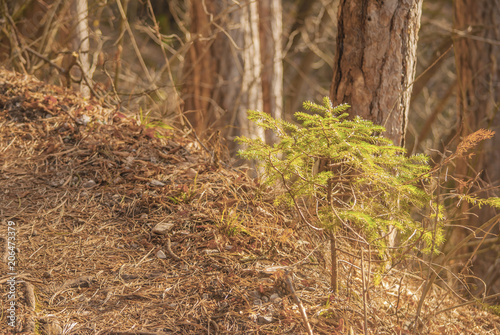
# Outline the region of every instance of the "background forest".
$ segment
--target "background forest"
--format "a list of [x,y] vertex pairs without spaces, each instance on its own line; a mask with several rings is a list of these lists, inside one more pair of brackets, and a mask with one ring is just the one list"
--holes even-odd
[[141,125],[180,130],[188,137],[197,140],[208,151],[234,166],[248,164],[235,154],[240,147],[234,140],[240,136],[259,138],[269,144],[276,142],[275,135],[259,128],[247,118],[247,110],[260,110],[278,119],[295,122],[294,115],[305,100],[320,101],[327,95],[335,105],[349,103],[353,108],[348,111],[387,128],[386,136],[395,144],[403,146],[409,155],[423,153],[431,157],[431,168],[449,160],[463,139],[480,129],[496,131],[497,135],[476,145],[471,155],[457,155],[455,160],[439,173],[438,180],[446,222],[443,255],[460,244],[461,250],[451,258],[442,257],[451,271],[447,282],[460,294],[481,298],[500,294],[500,266],[499,211],[476,200],[499,196],[500,174],[500,113],[500,3],[489,0],[388,1],[302,0],[237,1],[223,0],[37,0],[11,1],[1,0],[0,60],[5,68],[32,75],[46,82],[79,90],[85,98],[92,98],[124,115],[133,115]]

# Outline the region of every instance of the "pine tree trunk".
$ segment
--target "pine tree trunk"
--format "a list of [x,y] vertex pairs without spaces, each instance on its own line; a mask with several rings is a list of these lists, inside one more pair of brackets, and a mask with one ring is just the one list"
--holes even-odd
[[339,7],[337,48],[334,63],[334,75],[330,95],[334,104],[349,103],[352,107],[351,112],[375,123],[386,127],[385,135],[397,145],[403,145],[407,124],[411,93],[411,85],[414,79],[416,60],[416,48],[420,21],[422,0],[401,0],[389,1],[361,0],[357,1],[341,0]]

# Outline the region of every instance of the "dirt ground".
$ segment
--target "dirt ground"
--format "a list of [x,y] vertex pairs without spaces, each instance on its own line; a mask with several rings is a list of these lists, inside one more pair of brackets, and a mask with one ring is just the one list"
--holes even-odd
[[[242,170],[232,168],[213,158],[218,143],[205,143],[206,149],[180,132],[144,124],[91,100],[83,100],[77,93],[43,83],[33,78],[0,69],[0,234],[2,249],[0,334],[22,333],[28,334],[362,334],[365,319],[369,334],[410,334],[424,280],[402,267],[385,274],[378,285],[369,284],[365,300],[359,261],[345,253],[340,258],[340,293],[330,292],[328,244],[322,233],[303,227],[292,210],[274,205],[275,190],[262,187]],[[500,334],[500,318],[436,285],[426,299],[416,334]]]

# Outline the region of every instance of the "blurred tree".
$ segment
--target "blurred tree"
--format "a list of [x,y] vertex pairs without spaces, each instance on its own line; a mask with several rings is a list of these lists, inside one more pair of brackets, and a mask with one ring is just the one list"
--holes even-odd
[[[333,59],[333,49],[329,43],[335,45],[336,33],[336,10],[339,1],[335,0],[317,5],[318,0],[297,0],[295,14],[288,30],[288,40],[286,48],[284,71],[286,77],[284,91],[285,100],[284,113],[291,116],[300,108],[303,100],[310,99],[311,92],[302,92],[306,88],[310,89],[314,87],[310,79],[314,78],[316,86],[321,89],[326,88],[324,93],[319,93],[322,97],[328,94],[328,87],[331,82],[331,63]],[[318,68],[317,61],[323,62],[325,65]],[[309,24],[315,29],[308,28],[306,22],[309,18]],[[319,11],[315,13],[315,7],[320,7]]]
[[187,117],[197,133],[200,134],[208,127],[208,120],[214,120],[217,106],[212,106],[213,97],[215,93],[218,68],[216,51],[214,44],[215,40],[211,37],[214,33],[214,27],[210,23],[210,13],[215,13],[215,0],[210,0],[205,2],[193,1],[189,1],[190,25],[190,35],[188,39],[191,44],[186,55],[184,66],[183,90],[182,95],[185,103],[184,107],[187,112]]
[[[271,0],[269,1],[263,1],[259,2],[259,27],[261,48],[262,74],[263,110],[266,113],[278,119],[282,118],[283,110],[283,75],[282,34],[283,30],[282,21],[282,13],[281,0]],[[274,134],[268,133],[266,136],[268,142],[274,142],[275,138]]]
[[82,73],[82,81],[80,85],[80,90],[83,96],[87,98],[90,97],[90,89],[86,82],[86,77],[89,81],[92,77],[89,51],[90,53],[90,41],[88,19],[88,4],[87,0],[74,0],[75,11],[77,20],[75,39],[75,49],[78,53],[79,62]]
[[247,110],[251,108],[266,111],[274,117],[281,117],[282,102],[281,11],[281,0],[263,1],[245,1],[238,4],[227,0],[212,0],[202,2],[191,0],[189,10],[191,16],[189,46],[184,67],[183,92],[186,114],[197,133],[207,137],[214,130],[225,127],[224,132],[229,139],[241,135],[265,139],[265,133],[247,120]]
[[421,12],[422,0],[402,1],[404,0],[390,1],[364,0],[355,1],[342,0],[339,5],[337,46],[334,63],[334,75],[330,93],[330,97],[334,104],[348,103],[353,107],[352,112],[363,118],[384,126],[387,130],[385,135],[397,145],[403,146],[409,111],[412,83],[414,79],[416,59],[416,51]]
[[[479,185],[470,191],[480,192],[483,197],[498,196],[498,186],[500,186],[500,115],[499,111],[500,91],[500,5],[499,1],[483,0],[454,0],[454,41],[455,55],[458,83],[458,105],[460,125],[460,133],[463,138],[481,128],[494,130],[496,134],[492,140],[486,141],[480,149],[480,154],[475,155],[471,161],[463,161],[457,168],[457,176],[469,177],[474,178],[479,174]],[[489,289],[492,285],[495,292],[500,292],[500,253],[497,240],[497,245],[484,245],[494,252],[482,252],[474,264],[474,272],[481,277]],[[468,218],[464,225],[473,227],[485,222],[497,213],[491,208],[485,207],[476,211],[477,216]],[[467,232],[462,232],[461,236],[458,232],[453,238],[458,240]],[[499,234],[497,226],[495,233]],[[468,212],[468,207],[463,209]],[[481,290],[485,287],[480,285]]]

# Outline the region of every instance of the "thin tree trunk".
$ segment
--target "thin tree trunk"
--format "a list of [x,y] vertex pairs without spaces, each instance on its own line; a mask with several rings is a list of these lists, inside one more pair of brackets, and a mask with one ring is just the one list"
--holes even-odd
[[330,231],[330,253],[332,266],[331,273],[331,290],[336,294],[338,294],[339,285],[338,282],[338,269],[337,248],[335,232],[334,231]]
[[[91,79],[92,76],[90,72],[91,67],[90,62],[90,54],[89,56],[90,48],[89,32],[88,17],[88,5],[87,0],[75,0],[76,14],[77,19],[76,34],[76,39],[77,45],[76,49],[79,54],[79,58],[81,66],[82,74],[82,79],[84,75],[87,79]],[[82,80],[80,87],[81,92],[84,97],[90,97],[90,89],[87,84],[85,80]]]
[[217,74],[216,56],[212,46],[214,42],[212,25],[210,23],[210,14],[215,12],[214,0],[207,0],[203,2],[193,0],[190,1],[191,27],[190,31],[192,40],[191,45],[187,53],[184,67],[183,98],[185,104],[186,116],[198,134],[202,136],[207,128],[210,121],[213,117],[213,108],[211,108]]
[[240,22],[244,36],[243,63],[243,70],[241,104],[237,112],[237,120],[240,131],[240,135],[252,138],[260,138],[265,140],[264,131],[253,123],[250,123],[247,117],[247,111],[249,108],[257,110],[263,110],[262,82],[261,80],[262,66],[260,49],[259,20],[258,5],[256,1],[251,1],[242,7],[242,17]]
[[[263,98],[263,111],[278,119],[282,118],[283,108],[283,86],[282,37],[282,15],[281,0],[272,0],[268,1],[259,1],[259,28],[260,34],[262,71],[261,75]],[[271,132],[265,134],[268,142],[273,142],[276,140]]]

